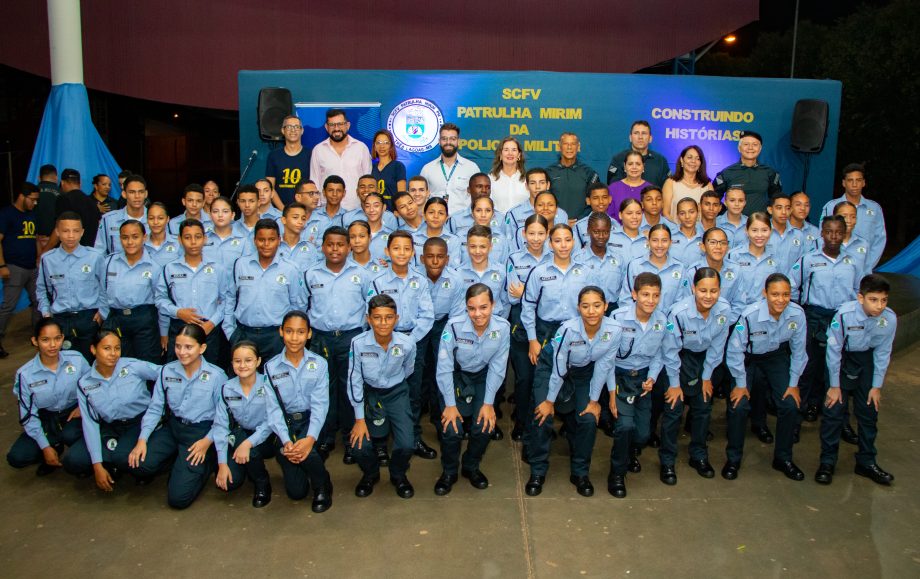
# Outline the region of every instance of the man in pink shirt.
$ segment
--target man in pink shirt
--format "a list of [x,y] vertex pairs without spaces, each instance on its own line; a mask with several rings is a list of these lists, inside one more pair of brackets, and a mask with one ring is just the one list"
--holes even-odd
[[357,193],[357,183],[360,176],[370,173],[372,168],[370,153],[366,145],[348,135],[350,127],[345,111],[341,109],[329,109],[326,113],[325,127],[330,137],[314,146],[310,165],[310,178],[317,183],[322,183],[329,175],[339,175],[345,182],[346,193],[341,205],[346,210],[356,209],[361,205]]

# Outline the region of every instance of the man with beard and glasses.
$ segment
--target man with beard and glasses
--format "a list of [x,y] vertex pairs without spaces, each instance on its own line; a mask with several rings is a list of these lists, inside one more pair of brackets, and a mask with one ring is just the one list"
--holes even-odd
[[469,178],[480,171],[476,163],[458,154],[460,128],[452,123],[446,123],[441,126],[439,133],[440,156],[425,165],[420,174],[427,180],[431,196],[448,198],[448,215],[452,215],[457,212],[470,207],[470,197],[467,190]]
[[310,178],[317,183],[324,182],[327,177],[335,174],[345,181],[345,195],[340,206],[346,210],[352,210],[360,207],[360,201],[357,195],[357,186],[359,178],[363,175],[371,173],[372,163],[368,147],[360,141],[348,135],[350,124],[344,110],[335,108],[326,110],[326,120],[325,127],[330,137],[314,146],[310,163]]

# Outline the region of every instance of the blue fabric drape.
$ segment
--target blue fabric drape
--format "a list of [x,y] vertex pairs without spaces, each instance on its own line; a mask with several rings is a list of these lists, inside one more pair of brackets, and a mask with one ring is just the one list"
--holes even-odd
[[913,275],[920,278],[920,236],[894,257],[876,269],[880,272],[899,273]]
[[84,190],[91,192],[90,182],[94,175],[107,174],[115,185],[110,194],[115,198],[121,195],[116,181],[121,169],[102,140],[92,121],[86,87],[82,84],[70,84],[53,85],[47,102],[28,173],[27,179],[37,184],[40,165],[48,163],[55,165],[60,173],[66,168],[74,168],[80,172]]

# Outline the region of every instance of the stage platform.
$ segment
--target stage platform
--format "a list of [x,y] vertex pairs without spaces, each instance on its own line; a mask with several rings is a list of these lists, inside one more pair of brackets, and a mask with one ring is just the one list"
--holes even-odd
[[889,298],[889,307],[898,315],[898,326],[894,346],[895,352],[920,340],[920,278],[909,275],[890,273],[881,273],[889,281],[892,288]]

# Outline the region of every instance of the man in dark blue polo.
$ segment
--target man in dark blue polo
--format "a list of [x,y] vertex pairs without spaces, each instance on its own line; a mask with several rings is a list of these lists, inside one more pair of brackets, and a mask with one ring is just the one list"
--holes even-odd
[[[32,183],[26,181],[22,186],[13,205],[0,209],[0,278],[3,284],[3,302],[0,308],[0,341],[2,341],[10,316],[18,301],[24,287],[27,290],[32,308],[33,324],[37,321],[36,302],[36,274],[38,249],[36,231],[36,219],[33,211],[39,201],[39,187]],[[6,358],[8,354],[0,343],[0,358]]]
[[746,203],[743,213],[749,215],[755,212],[765,212],[771,196],[775,193],[782,191],[782,186],[779,174],[770,166],[757,162],[762,150],[762,138],[759,133],[752,131],[742,131],[738,146],[740,161],[727,167],[714,178],[713,183],[715,191],[723,195],[730,189],[735,188],[744,190],[746,197]]

